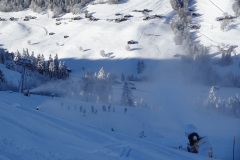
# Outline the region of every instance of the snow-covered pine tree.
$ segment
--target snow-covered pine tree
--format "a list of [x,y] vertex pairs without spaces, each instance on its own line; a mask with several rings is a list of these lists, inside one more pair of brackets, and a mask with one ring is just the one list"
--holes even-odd
[[54,61],[54,77],[58,77],[59,69],[59,62],[58,55],[56,54],[53,61]]
[[97,76],[98,80],[99,79],[105,80],[106,77],[105,72],[103,68],[103,66],[98,73]]
[[100,101],[106,103],[108,102],[108,98],[111,94],[112,88],[108,77],[110,77],[110,75],[106,76],[105,72],[103,68],[103,66],[98,73],[97,75],[97,79],[95,79],[95,92],[97,96],[98,96]]
[[121,102],[122,105],[127,106],[133,106],[133,97],[131,89],[129,83],[126,81],[125,81],[122,89]]
[[5,80],[4,75],[1,69],[0,72],[0,83],[5,83]]
[[144,64],[143,60],[138,60],[137,66],[137,70],[138,74],[142,73],[144,69]]
[[91,95],[92,95],[93,91],[93,82],[94,84],[93,78],[93,74],[90,72],[91,73],[87,72],[82,79],[83,89],[83,91],[86,96]]
[[45,61],[44,56],[39,54],[37,58],[37,69],[40,74],[44,74],[45,70],[46,70],[45,67]]
[[215,88],[216,87],[212,86],[209,92],[208,100],[207,101],[207,105],[211,108],[218,108],[216,95],[215,94]]
[[53,60],[51,55],[50,53],[49,58],[47,62],[46,66],[45,70],[46,69],[45,71],[48,75],[49,73],[49,67],[51,62],[53,62]]
[[69,77],[69,73],[68,73],[66,64],[64,61],[63,64],[60,60],[59,64],[59,68],[58,75],[57,74],[58,79],[67,79],[65,78]]
[[125,81],[125,76],[122,72],[121,79],[121,81]]
[[6,88],[6,83],[4,75],[1,69],[0,72],[0,91],[3,90],[7,89]]
[[54,61],[51,61],[49,65],[49,69],[47,70],[49,70],[49,74],[50,78],[54,78],[55,72],[55,68]]
[[31,60],[31,68],[29,68],[33,71],[36,71],[37,69],[37,59],[34,55],[34,53],[33,51],[30,57],[29,57]]

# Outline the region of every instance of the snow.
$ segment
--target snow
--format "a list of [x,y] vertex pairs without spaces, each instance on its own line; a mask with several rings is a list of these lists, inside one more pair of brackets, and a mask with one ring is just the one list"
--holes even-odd
[[[22,160],[48,160],[113,159],[152,160],[191,159],[198,160],[209,159],[207,155],[193,154],[186,151],[188,140],[185,133],[195,130],[202,136],[207,136],[213,149],[214,159],[232,159],[233,143],[233,137],[236,137],[235,159],[240,159],[240,131],[240,119],[210,111],[196,103],[207,98],[211,86],[203,86],[189,80],[186,74],[182,72],[182,62],[177,58],[173,58],[175,54],[184,54],[184,49],[173,41],[174,35],[170,27],[170,23],[175,14],[168,0],[153,0],[149,1],[141,0],[123,0],[120,4],[116,5],[103,4],[89,5],[85,8],[95,17],[102,19],[93,23],[85,18],[75,21],[70,18],[78,16],[84,17],[84,14],[74,15],[69,13],[62,16],[61,25],[56,26],[56,20],[51,18],[53,14],[49,11],[41,14],[27,10],[19,12],[0,13],[0,17],[6,18],[8,21],[0,21],[0,45],[12,52],[21,51],[25,48],[38,54],[44,54],[46,60],[50,53],[53,57],[57,52],[59,58],[63,59],[72,70],[70,78],[67,82],[62,81],[52,82],[31,90],[33,92],[49,89],[51,91],[56,90],[67,95],[66,97],[51,97],[35,95],[28,97],[18,93],[8,92],[0,92],[0,159],[7,160],[17,159]],[[127,113],[124,113],[124,106],[118,106],[123,83],[113,85],[113,103],[110,111],[104,112],[101,107],[105,104],[83,101],[77,97],[71,97],[71,88],[77,87],[79,80],[86,71],[98,72],[103,67],[106,74],[110,72],[117,75],[120,83],[120,76],[123,72],[125,75],[136,74],[137,63],[138,59],[143,59],[146,67],[142,76],[151,77],[149,81],[135,82],[136,88],[133,93],[137,103],[144,102],[148,107],[127,107]],[[194,18],[194,22],[202,27],[197,31],[195,40],[208,47],[213,61],[220,56],[216,46],[224,44],[229,45],[239,45],[239,39],[235,36],[239,34],[239,18],[235,19],[228,31],[220,31],[221,22],[215,21],[216,17],[223,16],[223,11],[233,15],[231,7],[233,1],[201,0],[196,0],[194,7],[201,16]],[[8,70],[5,66],[0,65],[6,79],[17,87],[21,74]],[[216,92],[216,96],[226,98],[239,94],[239,88],[221,87]],[[232,71],[236,74],[239,70],[238,61],[239,46],[236,50],[237,55],[232,65],[216,67],[223,74]],[[143,21],[144,14],[136,12],[131,12],[135,9],[151,9],[150,15],[158,14],[163,15],[162,19]],[[115,13],[134,15],[126,21],[118,23],[106,19],[116,19]],[[138,44],[130,45],[131,51],[125,49],[128,40],[137,40]],[[37,16],[36,20],[22,21],[26,15]],[[99,54],[102,49],[111,57],[103,57]],[[143,130],[147,138],[137,137]],[[18,21],[9,21],[9,17],[17,17]],[[86,115],[79,111],[81,106],[86,110]],[[98,110],[97,114],[91,112],[91,106]],[[31,39],[31,46],[26,42]],[[177,149],[181,144],[184,149]],[[83,52],[78,48],[83,47]],[[50,36],[50,32],[56,33]],[[66,34],[69,38],[63,38]],[[39,110],[35,109],[39,106]]]
[[[82,101],[63,98],[54,98],[38,96],[25,97],[16,93],[12,93],[10,102],[9,93],[1,92],[2,101],[1,102],[1,127],[7,129],[3,129],[0,134],[0,141],[1,155],[7,159],[13,159],[17,157],[20,159],[123,159],[127,158],[134,159],[157,159],[161,158],[166,159],[209,159],[205,156],[201,156],[172,148],[170,147],[185,143],[187,139],[184,134],[184,127],[181,123],[177,122],[178,118],[169,117],[166,112],[158,109],[138,108],[128,108],[128,112],[124,114],[122,106],[116,106],[116,112],[103,112],[101,109],[101,104],[90,104]],[[233,122],[233,119],[214,116],[219,122],[212,122],[212,117],[205,115],[206,118],[211,120],[207,125],[201,126],[201,122],[196,123],[203,134],[207,134],[213,145],[214,151],[220,148],[222,143],[226,144],[226,135],[233,134],[238,130],[234,129],[235,124],[229,125],[223,123],[224,121]],[[144,130],[147,137],[144,140],[137,137],[141,130]],[[98,110],[97,114],[90,113],[90,105],[94,105]],[[87,109],[86,117],[79,110],[80,105]],[[224,145],[221,149],[226,149],[226,153],[230,150],[229,146]],[[215,134],[219,137],[223,136],[221,140],[214,138]],[[219,132],[223,126],[226,131],[223,133]],[[202,131],[208,126],[206,133]],[[36,111],[36,104],[40,109]],[[214,129],[210,129],[212,125],[215,125]],[[114,131],[109,130],[113,127]]]
[[[113,53],[112,56],[119,59],[126,58],[172,58],[174,53],[171,48],[181,48],[173,43],[173,34],[166,18],[160,19],[156,19],[149,21],[143,21],[144,15],[140,13],[131,12],[135,9],[143,9],[147,8],[154,11],[149,14],[167,14],[172,10],[170,4],[163,1],[159,1],[155,0],[150,3],[146,1],[140,2],[136,0],[126,2],[116,5],[103,4],[99,5],[89,5],[87,8],[90,14],[93,14],[93,16],[101,20],[94,22],[84,19],[74,21],[70,19],[79,15],[66,14],[62,18],[61,25],[55,25],[56,21],[51,18],[51,14],[47,13],[43,14],[38,14],[28,10],[20,12],[8,13],[1,13],[0,16],[8,19],[12,17],[20,18],[16,21],[8,21],[0,22],[1,31],[0,38],[0,43],[10,51],[16,52],[16,50],[22,51],[23,48],[28,48],[30,52],[33,51],[37,54],[41,53],[47,57],[51,54],[53,55],[58,54],[60,58],[71,58],[100,59],[104,58],[100,54],[100,50],[105,50],[106,53]],[[106,19],[116,19],[115,13],[121,13],[125,15],[129,14],[134,16],[128,20],[120,23],[110,22]],[[139,42],[139,45],[131,45],[131,51],[126,51],[125,48],[128,40],[135,40]],[[27,15],[37,16],[36,20],[23,21],[23,18]],[[55,35],[50,36],[47,34],[54,31]],[[32,44],[28,45],[27,40],[31,40]],[[70,38],[63,38],[66,34]],[[81,46],[84,51],[78,50]],[[84,17],[84,13],[79,16]],[[163,48],[160,46],[169,46]],[[55,44],[59,42],[59,46]],[[148,54],[145,54],[147,50]]]
[[18,87],[19,86],[19,82],[21,77],[21,74],[19,73],[17,73],[6,68],[5,65],[1,64],[0,63],[0,67],[4,75],[6,80],[7,80],[8,84],[14,86],[14,87]]
[[[216,46],[224,47],[223,44],[228,45],[239,45],[239,37],[235,36],[240,34],[240,30],[238,26],[240,20],[238,16],[229,26],[227,30],[223,31],[220,30],[221,22],[217,21],[216,20],[217,17],[223,17],[225,13],[230,14],[228,15],[236,16],[235,15],[232,9],[232,5],[234,1],[228,1],[206,0],[200,0],[202,1],[197,0],[196,10],[201,16],[197,18],[196,23],[199,23],[201,26],[200,30],[197,32],[198,38],[195,40],[200,40],[202,44],[206,46],[210,46],[212,51],[212,53],[216,52]],[[240,50],[238,46],[238,48],[235,49],[238,54]],[[220,55],[218,57],[222,55],[220,53]]]

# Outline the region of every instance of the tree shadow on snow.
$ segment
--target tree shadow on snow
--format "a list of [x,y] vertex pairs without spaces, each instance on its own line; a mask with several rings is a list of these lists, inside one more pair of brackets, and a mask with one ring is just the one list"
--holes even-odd
[[130,51],[140,50],[144,48],[132,48]]
[[120,4],[126,3],[130,0],[119,0],[121,1],[117,3]]
[[41,42],[35,42],[37,43],[32,43],[32,45],[36,45],[40,43]]
[[82,51],[84,52],[86,52],[92,49],[86,49],[84,50]]
[[221,53],[220,52],[216,52],[212,54],[211,53],[210,57],[213,58],[216,56],[220,55]]
[[177,13],[174,11],[172,11],[165,16],[166,18],[164,23],[169,24],[170,24],[170,23]]

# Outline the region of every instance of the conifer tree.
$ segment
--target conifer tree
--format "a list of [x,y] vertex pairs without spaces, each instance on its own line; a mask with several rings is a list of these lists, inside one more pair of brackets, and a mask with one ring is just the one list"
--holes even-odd
[[0,72],[0,91],[3,90],[7,89],[6,88],[6,83],[4,75],[1,69]]
[[123,86],[121,98],[121,104],[125,106],[132,106],[133,104],[133,97],[131,89],[128,82],[126,81],[125,81]]

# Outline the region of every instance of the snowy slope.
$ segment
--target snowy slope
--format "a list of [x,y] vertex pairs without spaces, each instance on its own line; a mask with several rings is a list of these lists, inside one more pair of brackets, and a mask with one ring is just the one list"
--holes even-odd
[[[158,109],[136,108],[129,108],[128,113],[124,113],[122,107],[115,106],[116,108],[115,112],[103,112],[100,105],[84,103],[77,100],[61,99],[54,99],[38,96],[25,97],[22,95],[12,93],[10,100],[9,93],[1,92],[1,96],[4,100],[1,101],[1,130],[0,137],[1,159],[94,159],[150,159],[208,159],[207,157],[195,154],[191,154],[185,151],[171,148],[184,143],[187,139],[184,135],[184,128],[180,125],[174,119],[170,120],[168,116],[163,114],[167,113]],[[233,122],[231,119],[214,116],[215,120],[220,120],[219,128],[221,126],[227,127],[224,123]],[[224,133],[218,133],[218,137],[223,136],[222,142],[226,138],[224,134],[229,134],[229,130],[234,131],[233,127],[229,126]],[[208,127],[208,132],[212,132],[213,135],[208,135],[215,143],[214,134],[219,130],[212,130]],[[138,138],[138,133],[144,130],[147,137],[143,139]],[[97,114],[91,113],[90,105],[94,105],[98,110]],[[227,152],[229,149],[223,147],[219,141],[218,146],[212,146],[215,148],[219,148]],[[81,104],[87,111],[85,117],[79,110]],[[211,127],[212,124],[217,124],[210,122],[207,126]],[[38,104],[41,110],[35,109]],[[209,115],[203,118],[212,119]],[[115,131],[110,131],[112,127]]]
[[[217,49],[216,47],[219,46],[224,48],[224,44],[227,45],[236,45],[240,46],[239,42],[240,38],[236,35],[240,35],[240,30],[239,26],[240,20],[238,16],[238,18],[233,20],[227,28],[226,30],[222,31],[221,28],[221,22],[217,21],[216,20],[217,17],[222,17],[227,14],[230,15],[235,16],[234,11],[233,13],[232,6],[234,1],[229,1],[223,0],[225,1],[211,0],[196,0],[196,4],[192,7],[196,9],[196,13],[198,13],[202,16],[195,18],[195,23],[202,25],[199,31],[197,31],[197,39],[195,40],[200,40],[201,43],[211,48],[211,52],[216,56],[220,58],[221,54],[216,55]],[[240,47],[236,48],[236,53],[240,52]]]
[[[135,99],[138,103],[142,100],[148,104],[148,108],[134,107],[128,108],[128,112],[124,114],[124,107],[113,104],[115,113],[111,107],[111,112],[103,112],[101,103],[89,103],[70,98],[54,98],[32,95],[26,98],[21,94],[0,91],[0,159],[7,160],[17,159],[21,160],[44,159],[54,160],[107,159],[160,160],[181,159],[186,160],[209,159],[206,155],[194,154],[175,148],[182,145],[185,150],[188,139],[184,134],[186,125],[193,124],[197,127],[200,136],[208,136],[212,147],[215,159],[232,159],[233,136],[236,136],[236,146],[235,159],[240,159],[240,132],[240,122],[238,118],[228,117],[215,113],[210,112],[198,107],[197,102],[207,98],[210,87],[195,84],[186,80],[185,75],[180,72],[182,63],[177,59],[173,59],[174,54],[185,54],[181,46],[176,46],[173,40],[174,35],[170,27],[170,23],[175,14],[169,3],[169,0],[153,0],[149,1],[141,0],[124,0],[118,5],[101,4],[90,5],[86,7],[93,16],[102,20],[94,22],[84,19],[74,21],[70,19],[79,15],[67,14],[62,16],[61,25],[56,26],[56,20],[51,18],[51,12],[40,14],[35,13],[30,10],[20,12],[0,13],[0,17],[8,19],[0,22],[0,45],[12,52],[26,48],[38,54],[44,54],[46,59],[51,54],[57,54],[66,61],[68,66],[72,69],[71,77],[76,83],[86,71],[98,72],[101,67],[106,71],[117,75],[124,74],[136,74],[136,66],[138,58],[143,58],[146,65],[144,75],[151,77],[151,81],[141,82],[136,83],[136,89],[133,93]],[[214,57],[221,57],[216,47],[222,43],[238,46],[239,40],[235,35],[239,35],[238,19],[233,22],[236,27],[223,32],[220,28],[220,22],[215,21],[215,18],[223,15],[223,11],[233,15],[231,7],[233,1],[201,0],[196,0],[195,9],[202,16],[194,18],[194,23],[202,25],[200,30],[196,31],[196,40],[210,48],[210,54]],[[149,15],[158,14],[164,15],[162,19],[143,21],[143,14],[131,11],[135,9],[141,10],[146,8],[152,10]],[[238,88],[222,88],[217,91],[217,95],[226,98],[240,93]],[[16,86],[19,82],[20,74],[8,71],[2,64],[1,68],[9,81],[13,81]],[[129,20],[119,23],[106,20],[118,18],[115,13],[129,14],[134,15]],[[113,85],[114,102],[119,102],[122,84]],[[233,65],[221,68],[223,73],[230,70],[239,71],[238,60],[235,60]],[[125,49],[128,40],[136,40],[138,44],[130,45],[131,51]],[[23,18],[28,15],[36,16],[37,20],[23,21]],[[111,58],[100,56],[100,50],[105,50],[106,54],[111,54]],[[138,134],[144,130],[147,138],[138,138]],[[80,105],[87,110],[86,117],[80,111]],[[98,110],[97,114],[91,113],[91,105]],[[17,17],[18,21],[9,21],[9,17]],[[66,88],[64,84],[56,84],[60,88]],[[31,46],[26,42],[31,39]],[[48,88],[51,83],[43,87]],[[38,105],[40,110],[35,110]],[[52,36],[47,34],[54,32]],[[63,38],[67,34],[69,38]],[[235,51],[239,53],[239,47]],[[84,13],[79,16],[84,17]],[[82,47],[83,51],[78,50]]]
[[[41,53],[48,57],[49,54],[55,55],[57,52],[60,58],[73,58],[101,59],[100,50],[105,50],[106,53],[113,53],[111,57],[118,58],[134,58],[138,57],[147,58],[172,58],[177,49],[181,54],[180,47],[175,45],[173,41],[173,34],[170,28],[169,23],[174,14],[170,5],[167,0],[160,1],[154,0],[150,2],[141,0],[131,0],[115,5],[104,4],[98,5],[88,5],[86,10],[95,17],[101,20],[94,22],[84,19],[77,21],[73,21],[70,19],[79,15],[66,14],[62,18],[61,25],[56,25],[55,19],[52,19],[51,13],[40,14],[34,13],[29,10],[15,13],[0,13],[0,17],[7,19],[7,21],[0,22],[1,33],[0,36],[0,44],[14,52],[17,50],[22,51],[23,48],[28,48],[30,52],[33,51],[37,54]],[[152,10],[149,15],[159,14],[164,16],[164,18],[151,20],[147,21],[143,21],[144,15],[141,13],[131,12],[135,9],[140,10],[146,9],[144,8]],[[126,21],[120,23],[110,22],[106,19],[115,19],[122,16],[115,16],[115,13],[120,13],[127,16],[129,14],[133,16]],[[128,40],[133,40],[138,41],[138,45],[131,45],[132,52],[125,49]],[[29,15],[36,16],[37,20],[23,21],[24,17]],[[19,19],[13,22],[8,20],[11,16]],[[51,36],[47,34],[54,31],[55,35]],[[27,40],[31,40],[32,45],[28,45]],[[63,38],[66,34],[70,37],[66,39]],[[80,51],[78,47],[82,47],[84,51]],[[84,17],[84,13],[79,16]],[[59,42],[59,46],[55,45]]]

